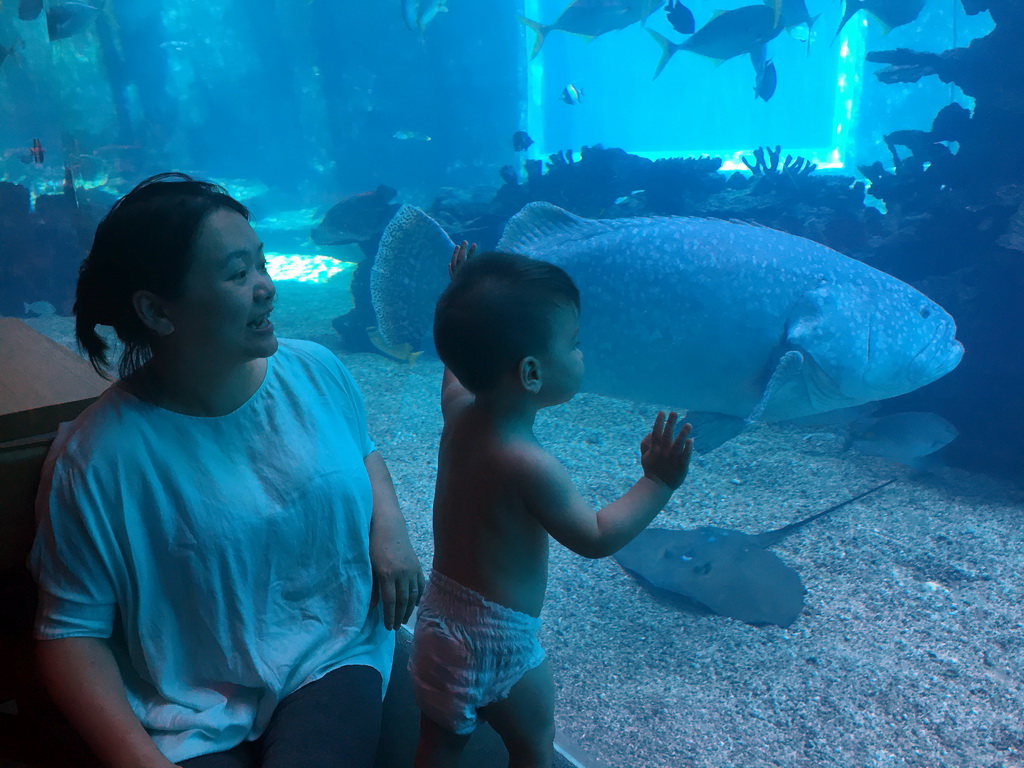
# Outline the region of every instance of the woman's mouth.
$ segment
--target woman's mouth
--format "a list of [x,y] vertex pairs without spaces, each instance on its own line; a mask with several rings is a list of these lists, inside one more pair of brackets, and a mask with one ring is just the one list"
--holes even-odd
[[251,330],[258,331],[263,331],[272,328],[269,318],[271,313],[269,311],[261,315],[251,322],[247,323],[246,327]]

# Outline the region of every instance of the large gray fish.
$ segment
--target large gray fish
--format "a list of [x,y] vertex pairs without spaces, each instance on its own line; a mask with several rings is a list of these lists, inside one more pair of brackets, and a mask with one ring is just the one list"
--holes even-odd
[[861,10],[865,10],[881,22],[886,33],[893,28],[907,24],[915,20],[923,9],[926,0],[845,0],[844,14],[832,42],[837,38],[848,21]]
[[662,49],[662,55],[656,67],[654,78],[658,77],[672,56],[678,51],[689,51],[716,61],[723,61],[744,54],[776,37],[783,27],[773,7],[765,5],[750,5],[720,13],[681,43],[674,43],[653,30],[647,30]]
[[[586,391],[689,410],[687,419],[697,424],[701,450],[709,450],[756,421],[782,421],[905,394],[943,376],[957,365],[963,353],[952,317],[908,284],[815,242],[758,225],[687,217],[584,219],[547,203],[530,203],[508,221],[497,249],[544,259],[563,267],[575,280],[582,294],[581,333],[587,369],[583,384]],[[370,280],[380,333],[389,344],[408,342],[428,346],[434,302],[447,282],[447,266],[453,244],[440,226],[420,210],[404,205],[384,231]]]
[[553,31],[562,31],[572,34],[593,38],[609,32],[622,29],[638,22],[642,23],[663,4],[649,0],[575,0],[566,7],[554,22],[546,24],[522,17],[521,21],[532,29],[537,35],[534,47],[531,54],[531,60],[539,53],[547,34]]

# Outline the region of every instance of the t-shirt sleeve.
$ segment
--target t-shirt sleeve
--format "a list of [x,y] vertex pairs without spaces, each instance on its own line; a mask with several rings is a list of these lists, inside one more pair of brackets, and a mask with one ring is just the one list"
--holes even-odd
[[332,352],[325,347],[310,343],[310,347],[316,350],[315,354],[329,371],[332,378],[339,386],[339,396],[343,402],[339,403],[343,412],[350,414],[350,418],[354,419],[353,427],[360,441],[361,452],[364,458],[374,451],[376,447],[374,441],[369,437],[367,414],[364,398],[358,385],[348,369]]
[[98,520],[90,519],[97,510],[95,488],[91,488],[86,477],[66,462],[51,456],[45,463],[36,505],[38,523],[36,536],[29,556],[28,565],[39,586],[39,601],[35,625],[35,636],[39,639],[55,639],[73,637],[111,637],[115,612],[115,592],[104,550],[109,550],[109,539]]

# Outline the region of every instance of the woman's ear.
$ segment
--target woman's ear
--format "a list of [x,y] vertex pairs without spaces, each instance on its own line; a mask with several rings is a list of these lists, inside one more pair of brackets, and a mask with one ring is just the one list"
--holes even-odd
[[541,366],[537,358],[529,356],[520,361],[518,369],[520,383],[524,390],[533,394],[539,393],[541,388],[542,382]]
[[132,302],[136,313],[143,324],[157,335],[167,336],[174,332],[174,327],[165,310],[164,303],[160,297],[149,291],[139,290],[132,297]]

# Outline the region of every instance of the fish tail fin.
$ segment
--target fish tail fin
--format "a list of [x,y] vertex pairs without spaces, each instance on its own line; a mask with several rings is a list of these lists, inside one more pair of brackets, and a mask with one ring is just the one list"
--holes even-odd
[[844,7],[844,14],[835,34],[831,44],[834,45],[842,30],[848,22],[861,8],[860,0],[846,0]]
[[531,60],[537,56],[544,42],[546,34],[550,29],[548,26],[536,21],[520,16],[519,20],[535,32],[537,36],[530,56]]
[[413,351],[430,337],[435,302],[448,282],[447,268],[455,245],[440,225],[423,211],[404,204],[395,214],[383,232],[370,276],[371,296],[382,346],[390,348],[408,343]]
[[662,55],[657,65],[652,79],[656,79],[661,73],[674,53],[678,50],[678,46],[674,44],[661,34],[649,28],[647,31],[662,49]]

